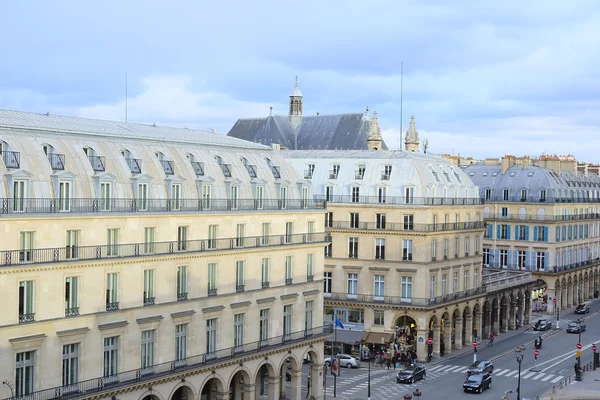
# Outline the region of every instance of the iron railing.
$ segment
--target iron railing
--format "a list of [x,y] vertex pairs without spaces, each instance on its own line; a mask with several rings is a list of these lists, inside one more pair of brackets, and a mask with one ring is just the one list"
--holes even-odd
[[503,263],[491,260],[489,263],[484,265],[490,268],[494,268],[512,271],[526,271],[535,272],[554,273],[558,273],[597,264],[600,264],[600,258],[597,258],[588,260],[559,266],[551,265],[547,261],[545,264],[538,267],[537,262],[536,264],[518,263],[511,262]]
[[330,171],[329,174],[329,179],[337,179],[338,175],[339,174],[332,171]]
[[209,297],[216,296],[218,292],[217,288],[209,288],[208,291],[208,295]]
[[47,155],[48,160],[53,171],[57,171],[66,169],[65,168],[65,154],[49,153]]
[[333,292],[326,296],[325,300],[347,301],[351,302],[383,304],[407,306],[420,307],[432,307],[462,299],[481,295],[486,293],[486,288],[482,286],[468,290],[431,298],[402,297],[400,296],[377,296],[369,294],[352,294]]
[[209,365],[215,365],[225,361],[229,361],[246,357],[267,350],[273,350],[304,341],[317,339],[330,336],[333,332],[331,325],[308,329],[259,341],[248,343],[238,346],[217,350],[213,352],[191,356],[183,360],[174,360],[149,367],[120,372],[111,376],[102,376],[67,385],[50,388],[22,395],[5,398],[4,400],[51,400],[72,399],[122,388],[145,381],[155,380],[160,378]]
[[[481,205],[485,203],[481,198],[450,198],[428,197],[385,196],[367,196],[337,195],[333,195],[328,200],[329,203],[352,204],[383,204],[390,205],[413,206],[445,206],[472,205]],[[326,199],[324,195],[316,195],[315,198],[323,200]]]
[[72,307],[70,308],[66,308],[65,311],[65,317],[78,316],[79,314],[79,307]]
[[105,170],[105,157],[103,156],[88,156],[88,158],[92,167],[93,171],[98,172],[104,172]]
[[26,313],[24,314],[19,314],[19,323],[23,323],[34,322],[35,320],[35,313]]
[[174,175],[174,163],[173,161],[165,160],[160,160],[160,162],[164,171],[166,175]]
[[144,304],[144,306],[154,305],[155,303],[155,297],[146,297],[143,302]]
[[20,152],[10,151],[0,151],[0,154],[3,160],[4,164],[7,169],[19,169],[20,167]]
[[188,299],[188,293],[186,292],[180,292],[182,293],[177,293],[177,301],[183,301]]
[[[324,243],[331,239],[326,233],[313,233],[309,234],[279,235],[247,237],[242,241],[237,238],[207,239],[197,240],[161,242],[155,242],[153,247],[144,243],[85,246],[77,246],[77,252],[78,258],[69,258],[65,247],[34,249],[26,250],[0,250],[0,266],[19,265],[105,259],[110,258],[123,258],[156,255],[165,255],[177,253],[193,253],[209,251],[225,251],[246,248],[259,248],[292,245],[298,245],[310,243]],[[216,247],[208,248],[209,239]],[[185,242],[185,247],[177,245]],[[285,242],[286,238],[291,240]]]
[[245,285],[243,284],[240,284],[236,285],[236,293],[239,293],[244,292],[245,288]]
[[486,224],[482,221],[470,222],[448,223],[426,224],[395,222],[363,222],[353,223],[349,221],[332,221],[328,227],[334,229],[355,229],[359,230],[402,231],[430,232],[460,230],[477,229],[483,229]]
[[270,287],[270,282],[268,281],[263,281],[261,287],[262,285],[262,289],[266,289]]
[[590,220],[600,219],[600,213],[591,213],[572,215],[548,215],[526,214],[508,213],[506,214],[484,214],[484,219],[516,220],[529,221],[549,222],[558,221],[567,221]]
[[131,173],[136,174],[140,174],[142,170],[142,161],[141,159],[137,159],[131,158],[126,157],[125,160],[130,169]]
[[308,210],[325,209],[327,202],[320,200],[301,200],[287,199],[283,200],[267,199],[239,199],[235,200],[223,199],[178,199],[174,200],[160,199],[132,199],[128,198],[112,199],[77,198],[68,199],[40,198],[0,198],[0,214],[42,214],[65,213],[131,213],[144,212],[148,213],[157,212],[190,212],[194,213],[203,212],[246,211],[264,211],[299,210],[304,209]]
[[231,171],[231,164],[220,164],[223,174],[226,177],[230,177],[232,176]]
[[312,282],[314,280],[314,276],[312,275],[307,275],[307,282]]
[[270,166],[273,175],[276,179],[280,179],[281,177],[280,170],[278,166]]
[[389,180],[390,178],[390,174],[382,173],[381,178],[381,180]]
[[256,178],[257,176],[256,167],[257,166],[248,164],[244,167],[246,167],[248,173],[251,178]]
[[286,278],[285,281],[285,285],[292,285],[293,283],[293,278]]
[[547,193],[546,197],[542,198],[529,196],[524,200],[520,195],[516,196],[492,196],[489,198],[485,198],[485,202],[491,203],[495,202],[520,203],[524,202],[531,203],[600,203],[600,198],[576,197],[561,197],[559,196],[555,197]]
[[115,311],[119,310],[119,302],[107,302],[106,305],[106,312]]
[[200,162],[192,161],[191,164],[196,176],[204,176],[204,163]]

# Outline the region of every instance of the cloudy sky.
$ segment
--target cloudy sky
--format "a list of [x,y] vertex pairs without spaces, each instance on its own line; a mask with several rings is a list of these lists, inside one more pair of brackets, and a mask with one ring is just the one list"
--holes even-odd
[[400,124],[400,63],[404,63],[403,88],[404,131],[413,113],[422,138],[429,138],[431,152],[481,157],[509,154],[571,153],[588,162],[600,162],[600,4],[597,0],[577,1],[397,0],[266,0],[244,1],[166,0],[42,1],[0,1],[0,108],[124,120],[125,78],[128,74],[129,121],[210,128],[226,134],[238,117],[267,116],[272,105],[277,113],[287,113],[287,101],[297,73],[304,96],[304,114],[354,112],[377,109],[388,147],[398,149]]

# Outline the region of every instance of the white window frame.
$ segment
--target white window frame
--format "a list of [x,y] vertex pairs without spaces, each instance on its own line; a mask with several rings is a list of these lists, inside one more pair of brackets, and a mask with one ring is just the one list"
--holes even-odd
[[374,300],[381,301],[383,301],[385,297],[385,276],[383,275],[374,275]]
[[63,344],[62,359],[62,386],[67,387],[78,383],[79,372],[80,350],[80,343],[71,343],[69,344]]
[[172,183],[171,194],[172,199],[171,204],[171,210],[177,211],[181,209],[182,187],[182,185],[178,183],[174,183],[173,185]]
[[401,279],[401,302],[412,302],[412,277],[408,276],[402,276]]
[[58,212],[71,212],[71,206],[73,194],[72,181],[59,181]]
[[151,370],[154,364],[154,350],[155,330],[145,330],[141,332],[141,368],[143,371],[150,372],[147,370]]
[[358,273],[348,273],[347,276],[347,297],[351,299],[356,299],[358,295]]
[[105,337],[103,341],[104,343],[104,349],[103,354],[104,359],[103,378],[109,378],[109,381],[114,381],[119,371],[119,336],[113,336],[109,337]]

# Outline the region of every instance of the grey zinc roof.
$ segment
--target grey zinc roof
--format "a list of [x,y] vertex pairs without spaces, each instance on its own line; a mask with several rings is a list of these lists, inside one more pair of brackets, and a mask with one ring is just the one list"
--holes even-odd
[[[302,116],[298,128],[294,129],[289,116],[279,115],[269,116],[265,118],[239,119],[229,132],[228,136],[265,144],[279,144],[283,147],[294,150],[303,150],[320,149],[325,150],[348,149],[367,149],[367,141],[372,121],[363,113],[344,114],[309,116]],[[388,149],[384,142],[382,148]]]
[[436,162],[450,165],[447,161],[435,156],[420,153],[395,150],[383,150],[379,151],[369,150],[340,150],[336,151],[328,150],[320,150],[298,151],[288,150],[283,153],[285,158],[298,158],[302,159],[321,158],[330,158],[334,159],[338,158],[343,159],[351,158],[362,159],[412,159],[427,160],[432,162]]
[[137,123],[103,120],[87,118],[35,113],[0,109],[0,128],[15,128],[62,133],[71,133],[146,139],[196,143],[249,148],[260,148],[264,150],[264,146],[204,130],[162,126]]

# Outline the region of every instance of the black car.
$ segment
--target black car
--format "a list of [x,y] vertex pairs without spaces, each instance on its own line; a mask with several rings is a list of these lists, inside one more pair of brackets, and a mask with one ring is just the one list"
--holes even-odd
[[570,322],[567,328],[567,333],[578,333],[582,332],[586,330],[586,326],[585,322],[581,321],[578,321],[574,322]]
[[586,314],[590,312],[590,305],[586,303],[582,303],[584,304],[579,304],[576,308],[574,312],[576,314]]
[[426,369],[422,366],[409,366],[399,372],[396,377],[396,383],[408,383],[412,384],[414,382],[418,380],[424,379],[426,375]]
[[544,319],[540,319],[534,324],[533,329],[536,331],[540,331],[551,330],[552,328],[552,323],[548,320]]
[[486,373],[482,374],[478,374],[470,375],[463,384],[463,388],[464,392],[471,392],[482,393],[483,390],[491,388],[492,378],[490,373]]
[[492,363],[493,362],[485,360],[481,360],[483,361],[476,361],[472,363],[467,371],[468,376],[477,374],[492,373],[494,368]]

